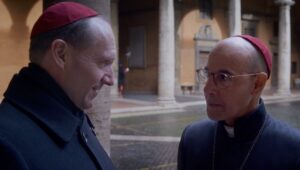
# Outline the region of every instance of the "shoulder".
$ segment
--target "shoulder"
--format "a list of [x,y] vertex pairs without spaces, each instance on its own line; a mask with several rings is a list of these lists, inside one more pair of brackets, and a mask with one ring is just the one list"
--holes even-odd
[[8,141],[19,149],[29,145],[31,146],[32,141],[30,140],[34,139],[32,138],[42,140],[41,135],[40,135],[43,131],[35,120],[27,114],[17,107],[12,104],[8,102],[3,102],[0,106],[0,134],[2,138],[0,139],[5,139],[5,141]]
[[6,99],[5,98],[2,102],[1,104],[0,102],[0,116],[12,116],[15,114],[13,113],[18,113],[22,112],[19,108],[10,102]]
[[6,128],[4,127],[17,126],[19,125],[19,123],[15,123],[22,120],[22,118],[20,116],[21,111],[19,110],[14,106],[11,103],[4,101],[0,104],[0,125],[1,129]]
[[14,146],[14,145],[9,142],[3,135],[4,134],[0,133],[0,169],[16,169],[28,170],[29,168],[24,158],[18,151]]
[[270,116],[269,115],[266,127],[266,133],[269,135],[281,137],[281,138],[294,139],[300,142],[300,131],[286,122],[276,119]]
[[208,119],[206,119],[201,121],[195,122],[187,126],[184,131],[184,134],[188,135],[192,135],[199,134],[204,135],[206,133],[211,133],[214,129],[215,125],[216,127],[216,122]]
[[208,167],[210,160],[210,155],[213,142],[214,129],[215,129],[217,122],[210,120],[206,119],[208,120],[204,120],[197,122],[191,124],[186,127],[182,135],[178,150],[178,169],[208,169]]
[[32,120],[20,109],[9,102],[8,102],[5,101],[0,104],[0,131],[5,129],[6,132],[11,130],[12,131],[18,131],[22,130],[17,128],[22,128],[25,124],[30,123],[32,123]]
[[211,138],[211,137],[214,133],[214,129],[215,129],[217,123],[214,121],[208,119],[200,121],[196,122],[195,122],[187,126],[184,130],[182,134],[182,139],[180,140],[184,141],[183,140],[189,143],[199,143],[206,142],[207,140]]
[[[274,169],[275,165],[279,169],[292,169],[286,167],[292,167],[299,166],[300,160],[300,135],[299,131],[287,123],[267,115],[267,120],[265,128],[263,132],[259,141],[260,145],[258,145],[257,151],[257,155],[258,155],[257,159],[264,160],[265,162],[261,162],[262,164],[271,165],[274,167],[265,169]],[[267,161],[272,161],[269,163],[265,163]]]
[[293,127],[287,123],[269,116],[268,119],[265,130],[264,135],[265,138],[268,143],[272,143],[272,145],[277,145],[278,148],[283,147],[284,150],[288,149],[297,150],[300,152],[300,134],[299,130]]

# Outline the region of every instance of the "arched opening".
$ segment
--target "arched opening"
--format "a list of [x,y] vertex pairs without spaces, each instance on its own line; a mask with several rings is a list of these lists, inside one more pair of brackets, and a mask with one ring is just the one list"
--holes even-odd
[[0,5],[1,13],[0,18],[3,24],[0,25],[0,53],[1,51],[0,60],[0,94],[3,94],[7,87],[9,82],[14,74],[18,72],[20,68],[28,63],[29,33],[33,23],[40,14],[40,10],[42,1],[34,0],[23,1],[9,0],[0,1]]

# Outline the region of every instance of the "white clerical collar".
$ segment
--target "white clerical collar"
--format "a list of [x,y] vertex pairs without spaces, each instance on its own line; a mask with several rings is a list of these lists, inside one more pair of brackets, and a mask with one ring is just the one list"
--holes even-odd
[[234,127],[229,126],[225,124],[224,123],[224,127],[228,135],[228,137],[233,138],[234,138],[235,134],[234,133]]

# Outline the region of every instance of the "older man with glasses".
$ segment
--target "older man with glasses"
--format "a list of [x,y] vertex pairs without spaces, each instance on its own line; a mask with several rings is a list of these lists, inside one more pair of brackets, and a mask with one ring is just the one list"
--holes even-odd
[[267,170],[300,170],[300,135],[298,131],[279,121],[271,117],[266,111],[263,101],[260,96],[267,81],[270,76],[272,65],[272,56],[266,45],[260,39],[247,35],[240,35],[225,39],[219,42],[209,55],[207,66],[197,72],[199,80],[205,82],[204,92],[207,106],[207,113],[210,120],[206,120],[194,123],[186,127],[181,138],[178,154],[178,170]]

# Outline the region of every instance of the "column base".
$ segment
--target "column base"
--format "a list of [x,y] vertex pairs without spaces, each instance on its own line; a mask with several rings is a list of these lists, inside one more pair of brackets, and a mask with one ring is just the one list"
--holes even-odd
[[157,101],[160,106],[173,106],[177,105],[177,103],[174,97],[158,97],[158,100]]
[[290,89],[277,89],[277,92],[276,90],[275,95],[280,96],[290,96],[291,94],[291,93]]

